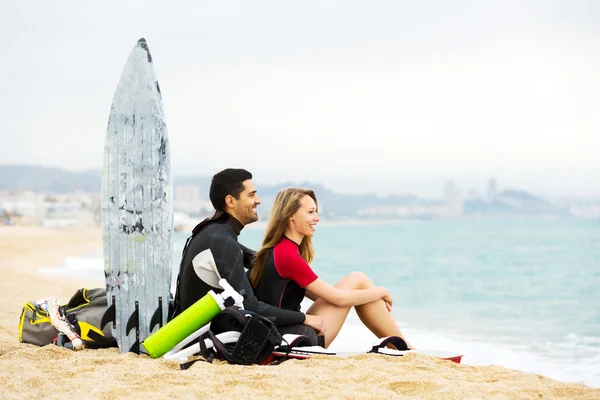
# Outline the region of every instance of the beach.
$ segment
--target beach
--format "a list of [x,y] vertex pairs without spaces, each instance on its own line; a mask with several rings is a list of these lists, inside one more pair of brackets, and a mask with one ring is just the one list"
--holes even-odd
[[188,370],[180,370],[178,362],[155,360],[143,355],[121,354],[116,348],[96,350],[73,351],[51,345],[43,347],[18,343],[18,321],[24,302],[58,296],[63,304],[81,287],[103,287],[105,282],[74,279],[40,274],[38,268],[60,265],[67,257],[83,257],[101,247],[101,230],[95,229],[20,227],[0,227],[0,294],[2,301],[0,312],[0,378],[3,399],[52,398],[97,398],[101,399],[134,398],[291,398],[437,398],[441,399],[464,398],[538,399],[543,398],[582,399],[600,399],[600,390],[580,384],[565,383],[534,374],[529,374],[499,366],[473,366],[412,354],[402,357],[365,355],[343,358],[320,356],[305,360],[289,360],[277,366],[237,366],[218,361],[211,363],[197,362]]

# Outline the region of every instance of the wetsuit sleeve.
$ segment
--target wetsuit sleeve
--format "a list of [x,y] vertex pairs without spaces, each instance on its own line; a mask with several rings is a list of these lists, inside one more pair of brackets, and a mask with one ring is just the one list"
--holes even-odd
[[274,258],[275,266],[280,276],[286,279],[289,279],[297,283],[300,287],[304,288],[319,278],[314,272],[309,265],[299,254],[290,252],[283,248],[278,248],[276,247],[274,251]]
[[305,315],[301,312],[282,309],[262,302],[257,299],[247,278],[244,268],[242,251],[238,242],[231,238],[225,238],[221,237],[216,240],[212,239],[211,249],[217,268],[222,278],[226,279],[231,286],[238,292],[245,291],[244,308],[257,313],[268,318],[274,318],[275,325],[280,326],[295,324],[302,324],[305,320]]
[[248,248],[240,243],[238,243],[239,246],[242,250],[243,256],[243,260],[244,268],[249,269],[251,269],[253,260],[256,255],[256,251],[253,250]]

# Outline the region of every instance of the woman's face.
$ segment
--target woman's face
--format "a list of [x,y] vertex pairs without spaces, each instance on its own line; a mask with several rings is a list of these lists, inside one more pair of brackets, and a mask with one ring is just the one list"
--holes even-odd
[[311,237],[314,235],[316,226],[320,219],[317,213],[317,208],[314,200],[308,195],[304,195],[300,200],[300,208],[291,216],[290,225],[291,229],[305,236]]

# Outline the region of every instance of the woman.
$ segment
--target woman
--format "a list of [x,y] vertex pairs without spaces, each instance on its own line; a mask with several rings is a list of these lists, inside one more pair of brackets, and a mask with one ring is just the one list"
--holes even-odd
[[365,326],[379,338],[389,336],[399,336],[405,340],[409,348],[413,348],[404,337],[393,318],[391,313],[393,298],[385,287],[375,287],[371,280],[362,272],[353,272],[333,286],[318,277],[309,266],[314,256],[312,241],[316,226],[319,221],[317,200],[313,190],[289,188],[279,192],[275,200],[268,224],[262,248],[258,251],[252,268],[249,272],[249,278],[258,299],[266,303],[286,309],[300,310],[300,305],[305,296],[315,301],[306,313],[323,317],[324,327],[325,348],[329,346],[338,334],[352,306]]

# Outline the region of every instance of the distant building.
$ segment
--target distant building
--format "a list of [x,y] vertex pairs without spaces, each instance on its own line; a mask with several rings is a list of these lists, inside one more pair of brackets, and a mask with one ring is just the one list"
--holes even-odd
[[469,200],[477,200],[481,199],[481,196],[477,189],[471,188],[468,193],[467,198]]
[[488,182],[487,189],[487,200],[491,200],[495,199],[498,194],[497,187],[497,183],[495,178],[491,178]]
[[187,214],[193,215],[198,214],[205,204],[200,197],[200,192],[198,187],[189,185],[190,186],[179,186],[175,187],[174,192],[174,207],[175,211],[181,212]]
[[20,225],[38,225],[58,227],[73,226],[93,226],[99,224],[99,196],[79,191],[71,194],[62,194],[50,195],[28,191],[12,191],[0,193],[0,205],[3,210],[0,217],[5,223]]
[[[63,227],[72,226],[89,227],[98,225],[91,207],[92,203],[90,196],[80,193],[73,195],[58,195],[51,203],[47,203],[45,210],[45,215],[41,221],[42,225],[52,227]],[[85,197],[85,201],[80,200]]]
[[11,223],[11,219],[8,212],[4,209],[1,206],[0,208],[0,225],[10,225]]
[[569,213],[574,216],[578,217],[589,218],[600,218],[600,204],[571,204],[569,208]]
[[463,200],[461,191],[456,186],[454,182],[450,181],[446,185],[444,190],[446,207],[447,211],[447,216],[452,217],[456,217],[462,215],[463,207]]
[[0,198],[0,203],[5,212],[10,218],[12,222],[20,224],[36,224],[42,219],[45,212],[45,205],[43,196],[30,191],[13,191],[9,192],[4,192]]

